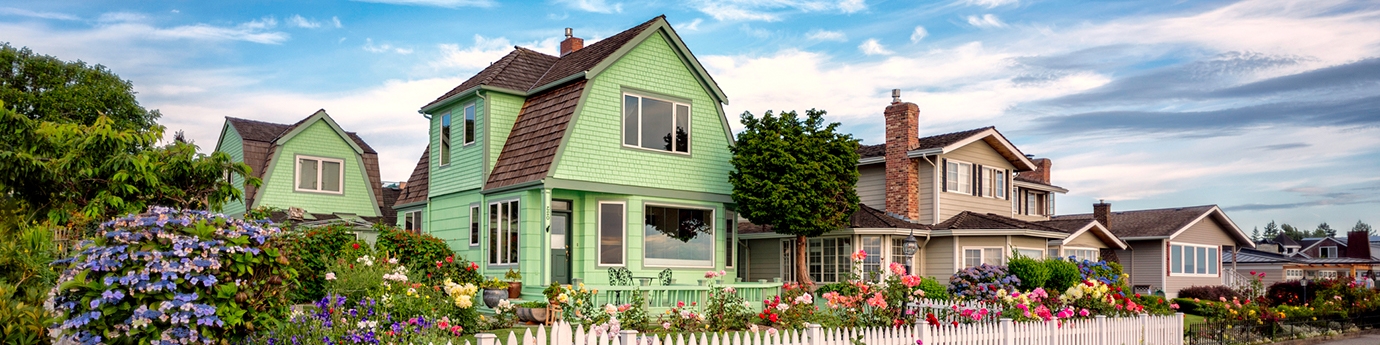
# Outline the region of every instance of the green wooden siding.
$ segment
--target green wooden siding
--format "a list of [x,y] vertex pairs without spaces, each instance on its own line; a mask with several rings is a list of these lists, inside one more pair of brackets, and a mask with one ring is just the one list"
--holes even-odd
[[[485,125],[484,116],[485,102],[480,98],[471,96],[448,106],[447,110],[438,111],[432,115],[430,133],[432,153],[430,153],[431,171],[429,186],[429,195],[434,196],[460,191],[480,188],[483,184],[482,171],[484,132]],[[441,132],[442,116],[448,113],[452,115],[450,163],[445,166],[440,166],[441,152]],[[464,107],[470,104],[476,105],[476,139],[473,144],[464,145]]]
[[[216,150],[229,154],[234,162],[244,162],[243,147],[243,140],[236,130],[228,122],[223,126],[222,134]],[[243,215],[246,211],[243,199],[227,201],[220,212],[224,214],[236,217]],[[244,192],[244,178],[238,175],[232,175],[232,185]]]
[[[309,212],[332,213],[351,213],[361,216],[379,216],[377,207],[373,198],[370,194],[371,189],[362,160],[359,155],[342,136],[323,120],[318,120],[275,150],[270,166],[265,173],[259,199],[255,204],[280,208],[299,207]],[[295,191],[296,170],[296,159],[298,155],[338,159],[343,160],[344,178],[343,194],[336,194]]]
[[[552,199],[572,200],[573,204],[571,235],[573,236],[571,256],[572,264],[572,277],[584,279],[587,284],[608,284],[608,266],[599,266],[598,261],[598,202],[621,202],[625,204],[624,266],[636,276],[655,277],[663,270],[671,268],[677,283],[693,283],[698,279],[703,279],[704,273],[710,270],[726,270],[725,263],[728,247],[724,204],[700,201],[562,190],[554,190]],[[711,267],[669,267],[644,264],[644,210],[647,203],[671,207],[679,206],[713,210],[714,251]],[[730,275],[724,279],[731,281],[737,276],[735,270],[727,270]]]
[[491,106],[488,113],[494,125],[489,127],[493,140],[488,143],[488,155],[486,169],[492,169],[502,150],[507,138],[513,127],[525,101],[523,97],[516,96],[502,93],[485,91],[485,95]]
[[430,230],[426,223],[428,222],[429,216],[426,211],[426,205],[424,204],[395,209],[397,217],[395,226],[400,229],[405,229],[405,216],[408,212],[421,211],[423,226],[425,231],[430,231]]
[[[731,169],[727,129],[721,120],[720,107],[677,54],[662,33],[651,36],[593,79],[588,85],[587,95],[557,164],[554,176],[562,179],[579,180],[638,186],[724,194],[732,194],[727,175]],[[664,95],[691,101],[692,114],[689,155],[624,147],[622,143],[622,95],[625,90]]]

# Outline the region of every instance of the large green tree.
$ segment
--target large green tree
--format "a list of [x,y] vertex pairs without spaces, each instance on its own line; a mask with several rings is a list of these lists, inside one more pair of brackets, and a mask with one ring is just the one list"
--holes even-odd
[[1368,224],[1360,220],[1358,220],[1357,224],[1353,227],[1351,231],[1356,232],[1364,232],[1371,236],[1377,236],[1376,231]]
[[805,258],[807,239],[847,226],[849,217],[857,210],[859,201],[855,188],[859,174],[856,168],[859,157],[857,150],[859,141],[848,135],[837,131],[838,123],[824,123],[825,111],[811,109],[801,118],[793,111],[773,115],[769,110],[760,119],[745,111],[741,120],[745,128],[737,137],[736,144],[730,148],[733,154],[731,161],[735,169],[728,177],[733,186],[732,196],[740,214],[756,224],[767,226],[778,233],[796,236],[795,263],[797,280],[808,286],[812,284]]
[[1330,227],[1330,225],[1325,222],[1321,222],[1318,226],[1312,233],[1313,237],[1335,237],[1337,232],[1336,230]]
[[1276,225],[1275,221],[1271,220],[1265,227],[1264,231],[1263,236],[1268,239],[1273,239],[1279,235],[1280,231],[1278,226]]
[[147,110],[136,101],[132,83],[121,78],[102,65],[89,65],[81,61],[68,62],[52,56],[36,54],[27,48],[16,48],[6,43],[0,43],[0,101],[4,102],[6,108],[31,119],[60,123],[94,124],[101,115],[112,119],[110,126],[118,130],[152,128],[160,115],[157,110]]

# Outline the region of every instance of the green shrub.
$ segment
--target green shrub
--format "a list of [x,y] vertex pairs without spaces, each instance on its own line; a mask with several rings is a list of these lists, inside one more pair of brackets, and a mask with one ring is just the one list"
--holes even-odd
[[1043,286],[1046,290],[1053,294],[1062,293],[1072,286],[1081,282],[1083,278],[1078,265],[1072,262],[1056,258],[1048,258],[1043,263],[1050,274],[1050,276]]
[[1024,290],[1032,290],[1044,286],[1045,282],[1050,278],[1050,271],[1042,262],[1026,256],[1018,255],[1011,259],[1007,267],[1008,271],[1020,279],[1020,287]]
[[[289,235],[292,240],[289,244],[297,255],[293,256],[291,261],[294,269],[300,273],[297,284],[299,288],[290,296],[295,303],[308,303],[316,301],[325,296],[326,275],[330,266],[343,257],[354,258],[348,254],[368,250],[367,246],[356,241],[355,236],[349,226],[337,224],[291,231]],[[356,244],[359,248],[355,249]]]
[[855,285],[845,282],[839,282],[835,283],[825,284],[818,287],[815,292],[815,295],[822,296],[828,292],[835,292],[841,295],[852,296],[860,293],[860,289]]
[[916,287],[925,292],[925,297],[930,299],[943,300],[947,300],[951,298],[948,292],[948,287],[944,285],[936,279],[932,277],[923,277],[922,282]]
[[1171,301],[1179,305],[1179,311],[1186,314],[1199,315],[1204,315],[1205,311],[1203,308],[1203,303],[1208,301],[1197,301],[1193,298],[1176,298]]
[[50,303],[60,319],[56,326],[60,342],[88,343],[119,337],[119,343],[147,343],[171,338],[190,343],[234,342],[255,331],[277,323],[286,314],[289,303],[286,296],[296,276],[278,229],[206,212],[153,207],[148,213],[123,217],[101,224],[97,239],[83,247],[74,258],[57,262],[66,265]]
[[[385,225],[380,225],[375,228],[380,231],[376,245],[376,249],[380,252],[386,252],[391,257],[399,258],[401,264],[407,267],[415,273],[411,275],[419,280],[435,285],[444,278],[444,265],[449,261],[456,261],[451,248],[442,240],[428,234],[417,234]],[[462,279],[456,279],[462,283],[469,282]]]
[[26,299],[17,298],[15,286],[5,283],[0,283],[0,339],[4,339],[5,344],[47,344],[50,339],[47,335],[47,328],[52,320],[40,304],[31,302]]
[[1191,299],[1195,298],[1204,300],[1217,301],[1226,301],[1236,299],[1245,299],[1236,291],[1229,287],[1221,285],[1214,285],[1212,286],[1194,286],[1181,289],[1178,293],[1178,297]]
[[325,287],[327,293],[345,296],[351,302],[361,301],[370,296],[378,296],[384,284],[384,275],[389,273],[397,265],[388,265],[386,258],[365,254],[352,258],[341,257],[334,263],[329,266],[325,275],[326,282]]

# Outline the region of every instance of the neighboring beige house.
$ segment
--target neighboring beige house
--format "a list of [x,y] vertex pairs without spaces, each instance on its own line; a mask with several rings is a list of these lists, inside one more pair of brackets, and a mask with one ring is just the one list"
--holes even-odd
[[[1040,259],[1048,253],[1073,253],[1074,248],[1099,251],[1104,248],[1121,249],[1126,245],[1099,225],[1062,223],[1047,225],[1056,194],[1068,191],[1050,183],[1050,160],[1029,158],[992,126],[920,138],[918,105],[900,101],[896,94],[893,101],[885,110],[886,144],[860,146],[858,193],[862,205],[849,226],[809,240],[807,258],[811,276],[815,282],[838,282],[848,274],[850,254],[860,249],[868,253],[864,272],[879,272],[893,261],[914,267],[913,272],[945,281],[958,270],[982,264],[1003,264],[1014,252]],[[747,280],[773,279],[794,280],[793,259],[794,238],[773,233],[770,229],[744,221],[739,224],[739,274]],[[920,248],[913,258],[903,254],[903,240],[913,233]]]
[[1109,203],[1094,204],[1094,213],[1052,217],[1054,221],[1094,220],[1106,227],[1130,247],[1114,252],[1130,277],[1130,284],[1140,293],[1157,293],[1162,291],[1167,297],[1175,298],[1180,289],[1192,286],[1222,285],[1226,265],[1220,258],[1240,248],[1255,248],[1254,242],[1236,226],[1219,207],[1212,205],[1191,207],[1112,212]]
[[1380,261],[1380,243],[1364,232],[1349,232],[1345,239],[1335,237],[1315,238],[1305,238],[1298,242],[1283,234],[1271,239],[1262,240],[1255,249],[1244,249],[1235,257],[1229,255],[1222,258],[1224,265],[1230,265],[1235,258],[1238,275],[1231,275],[1224,271],[1223,280],[1224,285],[1231,286],[1249,282],[1249,277],[1242,275],[1252,271],[1266,273],[1265,281],[1266,285],[1280,281],[1306,279],[1325,279],[1343,277],[1373,277],[1373,270]]

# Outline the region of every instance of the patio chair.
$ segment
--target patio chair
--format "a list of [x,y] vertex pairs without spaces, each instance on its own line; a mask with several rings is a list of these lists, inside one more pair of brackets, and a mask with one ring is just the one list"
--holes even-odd
[[658,278],[662,286],[667,286],[671,285],[673,279],[672,270],[669,268],[662,270],[658,275]]
[[[608,268],[609,279],[610,285],[617,286],[632,286],[632,275],[631,271],[623,267]],[[621,291],[613,291],[612,293],[614,302],[618,305],[623,303]]]

